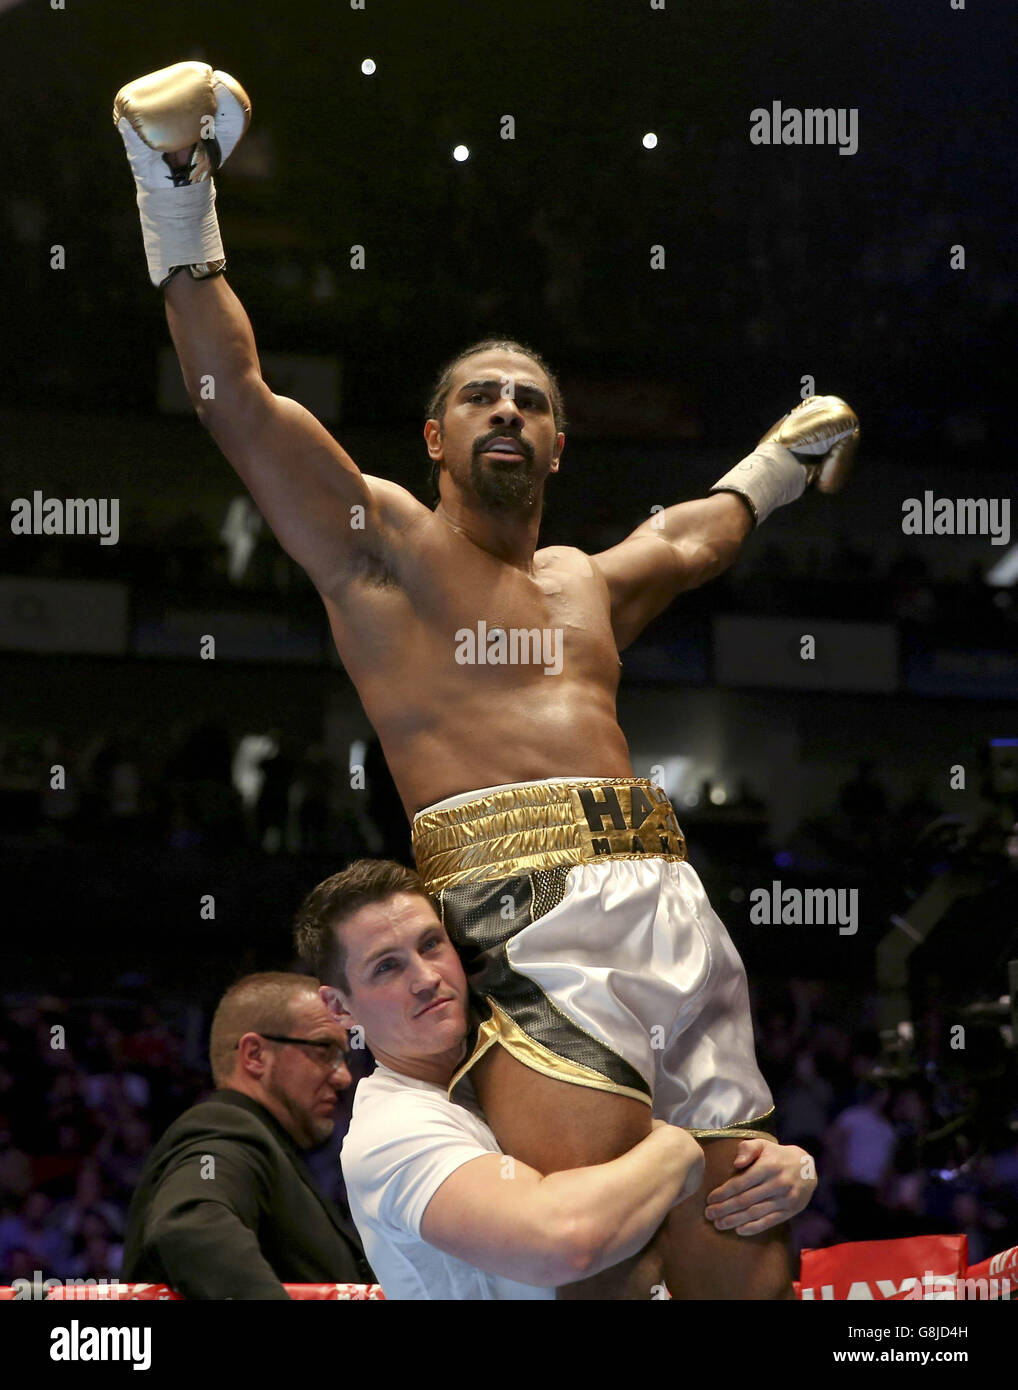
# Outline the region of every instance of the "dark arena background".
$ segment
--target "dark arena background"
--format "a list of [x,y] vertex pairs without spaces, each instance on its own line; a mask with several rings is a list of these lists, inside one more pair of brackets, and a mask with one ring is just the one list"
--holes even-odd
[[[117,1277],[127,1205],[145,1156],[169,1121],[210,1089],[207,1024],[223,988],[247,970],[297,968],[289,927],[305,891],[361,854],[411,860],[406,819],[311,583],[281,549],[192,410],[146,268],[130,174],[110,114],[114,93],[135,76],[194,58],[237,76],[254,103],[250,132],[216,180],[228,278],[252,318],[266,380],[316,413],[362,468],[432,501],[421,426],[436,369],[469,342],[502,334],[533,346],[560,376],[569,423],[561,474],[549,482],[543,542],[604,551],[661,507],[701,496],[783,414],[811,393],[844,396],[861,419],[860,457],[843,493],[806,496],[765,521],[724,576],[680,598],[624,653],[619,712],[637,774],[660,781],[676,805],[696,868],[747,966],[760,1064],[775,1096],[781,1138],[815,1154],[820,1186],[793,1228],[795,1250],[928,1234],[965,1234],[971,1265],[1018,1244],[1018,1109],[1013,998],[1018,957],[1018,537],[1011,529],[1015,320],[1013,10],[1004,4],[578,0],[238,3],[0,3],[4,129],[0,448],[5,522],[0,563],[0,824],[4,902],[0,965],[0,1285],[22,1277]],[[118,536],[24,533],[14,518],[33,497],[118,499]],[[788,889],[832,889],[852,920],[806,923],[781,910]],[[788,111],[832,110],[827,143],[788,143]],[[339,1201],[342,1122],[311,1168]]]

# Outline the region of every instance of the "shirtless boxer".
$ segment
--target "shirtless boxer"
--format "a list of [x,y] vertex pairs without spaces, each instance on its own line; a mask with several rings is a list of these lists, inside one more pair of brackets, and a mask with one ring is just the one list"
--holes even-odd
[[[120,91],[113,111],[135,178],[151,280],[164,289],[169,327],[196,412],[243,480],[284,548],[309,574],[324,602],[338,651],[379,738],[409,817],[419,868],[456,946],[474,952],[480,970],[472,981],[477,1017],[467,1060],[451,1087],[468,1071],[500,1147],[542,1174],[612,1160],[650,1133],[651,1114],[691,1130],[705,1149],[704,1195],[730,1176],[739,1139],[765,1133],[772,1123],[772,1098],[756,1064],[744,969],[686,856],[682,834],[664,792],[634,775],[614,707],[622,649],[680,593],[711,579],[732,563],[750,529],[813,482],[832,491],[852,460],[859,425],[844,401],[812,398],[772,428],[751,455],[719,480],[710,497],[667,508],[606,553],[591,557],[565,546],[537,550],[544,484],[558,470],[565,442],[558,384],[537,356],[517,344],[495,341],[459,357],[442,375],[424,432],[442,500],[432,512],[394,483],[366,475],[301,405],[274,395],[262,379],[249,320],[221,274],[225,262],[211,177],[246,129],[250,104],[234,79],[192,62],[152,74]],[[663,1232],[667,1284],[675,1297],[789,1297],[789,1268],[783,1227],[749,1238],[714,1228],[695,1199],[670,1211]],[[646,1297],[635,1259],[570,1287],[570,1297]]]

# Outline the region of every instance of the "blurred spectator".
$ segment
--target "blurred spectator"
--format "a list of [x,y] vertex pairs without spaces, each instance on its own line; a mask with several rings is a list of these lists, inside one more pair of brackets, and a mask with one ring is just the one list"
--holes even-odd
[[889,1173],[895,1142],[895,1132],[885,1115],[889,1094],[885,1088],[873,1088],[866,1099],[845,1109],[832,1124],[825,1137],[826,1148],[825,1173],[834,1182],[838,1208],[838,1230],[842,1240],[880,1238],[880,1221],[877,1194]]
[[895,819],[896,833],[903,843],[913,843],[942,813],[942,807],[933,799],[930,778],[925,774],[914,779],[911,791],[898,809]]
[[974,1190],[960,1190],[953,1198],[950,1214],[951,1229],[967,1237],[969,1263],[974,1264],[984,1260],[999,1250],[1002,1232],[1005,1223],[1001,1215],[990,1208]]
[[103,826],[111,828],[119,839],[126,834],[130,834],[141,813],[141,772],[137,759],[129,745],[113,739],[104,739],[91,762],[90,775],[91,792],[99,819]]
[[884,1221],[887,1238],[901,1238],[923,1233],[928,1228],[924,1218],[927,1197],[928,1175],[918,1164],[919,1145],[912,1139],[904,1136],[896,1145],[891,1171],[887,1177],[880,1194],[881,1204],[885,1211]]
[[129,1201],[136,1185],[152,1142],[151,1130],[147,1122],[138,1116],[131,1116],[109,1131],[97,1151],[100,1157],[103,1175],[109,1182],[118,1199]]
[[[35,1263],[31,1251],[19,1246],[11,1248],[6,1258],[6,1272],[4,1276],[9,1284],[18,1279],[25,1279],[31,1282],[35,1271],[38,1267]],[[2,1249],[2,1236],[0,1236],[0,1249]]]
[[219,724],[210,720],[198,725],[186,735],[167,764],[165,778],[170,804],[169,844],[177,849],[204,845],[220,850],[237,848],[244,840],[242,804],[232,782],[232,752],[230,735]]
[[23,1249],[35,1263],[35,1267],[49,1272],[64,1267],[67,1254],[67,1244],[61,1233],[51,1222],[52,1200],[43,1192],[32,1192],[25,1199],[16,1215],[0,1222],[0,1267],[6,1266],[7,1256],[13,1248]]
[[116,1279],[119,1274],[123,1252],[123,1244],[112,1241],[100,1217],[92,1215],[87,1221],[86,1229],[67,1262],[68,1278],[79,1278]]
[[873,763],[868,759],[859,759],[855,776],[844,784],[839,793],[839,806],[854,826],[864,824],[875,818],[883,817],[887,809],[887,794],[882,785],[873,774]]
[[833,1087],[818,1074],[813,1056],[804,1049],[795,1056],[794,1077],[775,1097],[777,1111],[782,1117],[783,1143],[800,1145],[812,1154],[816,1153],[831,1117],[834,1097]]
[[6,1115],[0,1115],[0,1201],[7,1198],[24,1199],[30,1189],[32,1180],[31,1165],[27,1155],[14,1145],[9,1123]]
[[169,1066],[179,1057],[180,1041],[174,1036],[154,1005],[146,1004],[139,1007],[140,1027],[123,1041],[122,1056],[126,1062],[135,1064],[142,1068],[160,1069]]
[[150,1089],[148,1082],[137,1071],[128,1071],[124,1062],[118,1059],[111,1070],[103,1074],[84,1077],[82,1090],[86,1104],[92,1110],[100,1110],[123,1117],[133,1110],[144,1110],[149,1103]]
[[298,769],[298,778],[300,790],[299,823],[301,849],[306,853],[321,853],[327,849],[328,843],[332,781],[332,769],[328,754],[323,744],[317,743],[309,746],[305,751]]
[[99,1163],[93,1158],[81,1167],[73,1197],[59,1204],[54,1212],[54,1221],[67,1241],[73,1242],[87,1237],[88,1216],[98,1217],[102,1224],[102,1233],[112,1233],[118,1236],[122,1235],[124,1226],[124,1207],[108,1198]]
[[294,752],[293,740],[276,729],[272,731],[271,737],[276,751],[263,759],[260,765],[262,783],[255,809],[255,823],[257,843],[270,854],[284,852],[290,847],[289,832],[290,824],[291,790],[296,776],[298,765]]
[[87,1030],[79,1047],[80,1058],[89,1072],[105,1072],[111,1068],[115,1059],[119,1059],[121,1053],[122,1035],[105,1012],[97,1009],[89,1013]]

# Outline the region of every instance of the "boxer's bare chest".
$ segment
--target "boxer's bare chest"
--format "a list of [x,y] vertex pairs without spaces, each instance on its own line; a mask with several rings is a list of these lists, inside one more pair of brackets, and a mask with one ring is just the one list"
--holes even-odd
[[381,569],[354,581],[340,603],[326,600],[337,649],[379,738],[408,813],[466,789],[555,776],[584,775],[626,776],[632,768],[614,707],[620,672],[607,586],[591,559],[578,550],[551,548],[537,553],[527,573],[472,547],[459,544],[420,548],[396,576]]
[[[605,583],[587,555],[571,548],[553,547],[537,551],[529,574],[455,537],[430,536],[394,575],[366,573],[339,609],[329,608],[338,651],[367,705],[367,690],[385,680],[401,680],[405,702],[428,701],[427,690],[439,680],[519,688],[534,681],[540,685],[551,675],[614,692],[618,682],[619,664]],[[550,685],[544,690],[550,700],[561,694]]]

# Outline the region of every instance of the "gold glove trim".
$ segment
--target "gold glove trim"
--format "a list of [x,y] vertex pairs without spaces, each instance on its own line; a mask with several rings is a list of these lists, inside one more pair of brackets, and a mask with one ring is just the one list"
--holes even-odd
[[494,1045],[498,1044],[517,1060],[532,1070],[554,1079],[640,1100],[650,1106],[652,1098],[643,1092],[611,1081],[598,1072],[562,1057],[542,1045],[521,1030],[490,996],[485,997],[492,1011],[491,1018],[481,1023],[473,1052],[454,1074],[448,1085],[448,1098],[452,1099],[455,1087],[482,1056]]
[[605,779],[588,783],[542,782],[498,791],[449,809],[427,812],[415,818],[412,839],[417,868],[431,894],[459,884],[497,880],[537,870],[612,860],[652,857],[681,862],[687,858],[686,843],[667,795],[647,779]]

